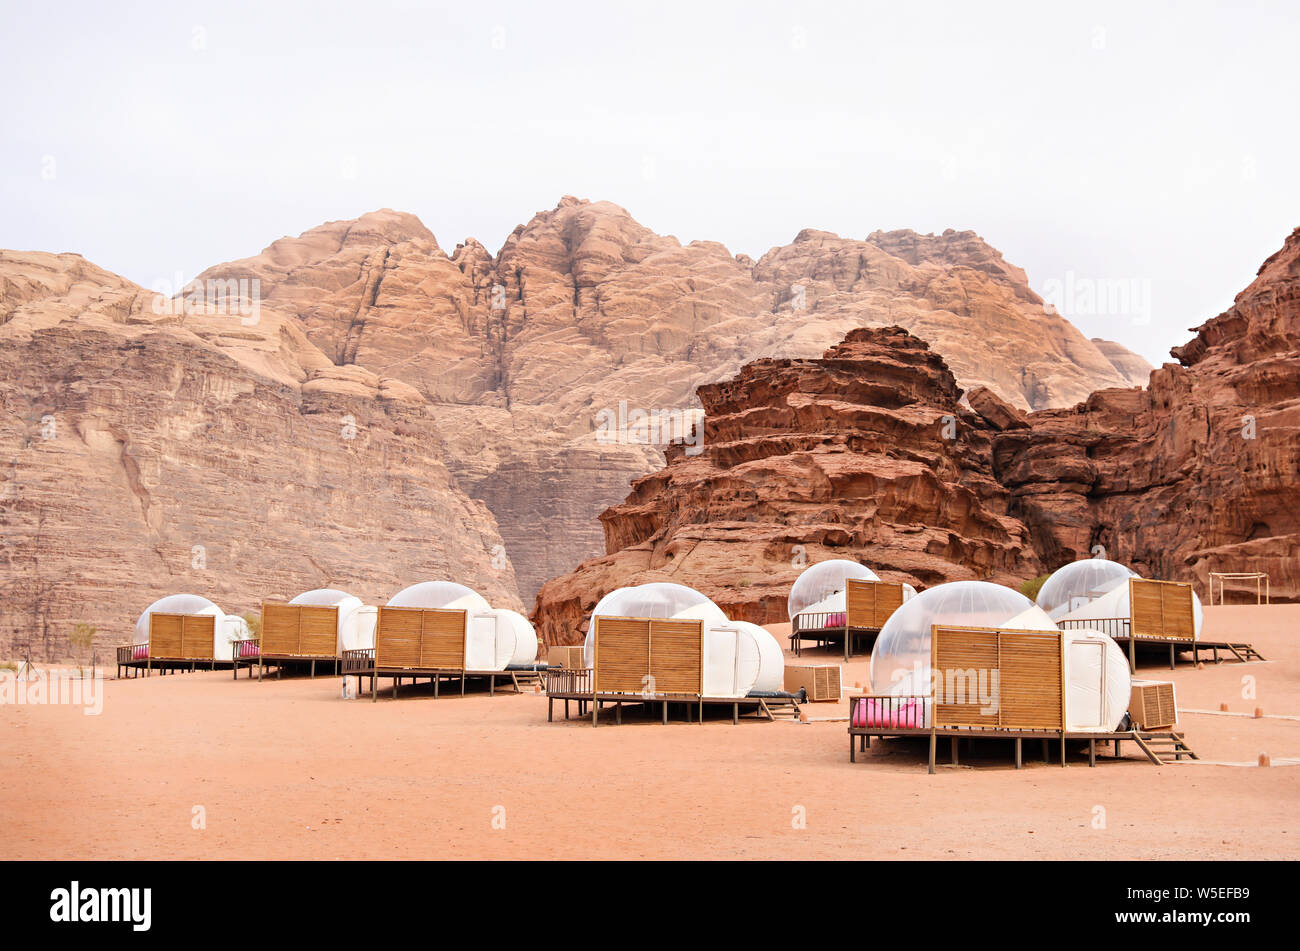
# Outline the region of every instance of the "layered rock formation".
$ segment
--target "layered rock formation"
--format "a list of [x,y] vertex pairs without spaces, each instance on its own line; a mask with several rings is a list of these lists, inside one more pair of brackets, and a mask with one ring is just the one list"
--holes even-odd
[[567,198],[514,231],[495,257],[471,238],[446,255],[428,229],[412,216],[385,210],[277,241],[255,257],[211,268],[200,280],[256,278],[269,305],[297,317],[309,340],[339,366],[358,366],[412,385],[430,402],[449,450],[447,464],[468,493],[491,506],[528,602],[542,582],[603,549],[595,514],[624,497],[628,483],[660,466],[659,434],[620,430],[597,432],[602,418],[663,409],[679,417],[696,410],[695,387],[729,377],[756,357],[816,357],[858,326],[902,325],[926,337],[946,358],[962,385],[988,385],[1021,409],[1069,405],[1098,388],[1131,382],[1116,360],[1143,361],[1114,344],[1104,351],[1042,305],[1021,272],[970,231],[924,236],[907,231],[873,234],[861,241],[809,230],[755,262],[714,242],[690,242],[655,234],[611,203]]
[[287,597],[317,586],[338,586],[379,604],[405,584],[432,577],[457,577],[503,604],[517,603],[516,582],[489,509],[465,495],[447,470],[437,424],[417,389],[357,367],[337,367],[306,339],[296,320],[264,306],[255,325],[234,316],[155,314],[155,296],[72,255],[0,253],[0,344],[0,451],[5,463],[0,485],[3,561],[0,565],[0,656],[28,642],[39,657],[68,656],[67,634],[80,621],[97,627],[101,660],[113,644],[125,643],[138,612],[161,595],[185,590],[210,597],[228,611],[250,611],[265,597]]
[[997,474],[1014,496],[1013,510],[1030,526],[1037,551],[1050,566],[1087,554],[1097,546],[1148,576],[1193,581],[1204,596],[1210,571],[1268,571],[1275,597],[1300,600],[1300,233],[1299,229],[1261,267],[1255,280],[1238,295],[1232,308],[1197,328],[1193,340],[1171,352],[1179,360],[1152,373],[1147,389],[1103,390],[1073,408],[1032,413],[1029,429],[1007,430],[996,438]]
[[1300,235],[1297,229],[1227,312],[1205,323],[1144,388],[1102,389],[1072,408],[1026,412],[989,386],[976,387],[963,397],[940,358],[903,330],[855,331],[821,360],[754,362],[728,383],[700,387],[706,412],[704,452],[694,457],[674,446],[664,469],[637,482],[628,498],[602,515],[608,553],[543,586],[534,615],[548,641],[576,642],[596,599],[619,585],[674,580],[702,590],[734,616],[761,621],[785,620],[785,596],[803,564],[835,557],[857,558],[889,578],[925,585],[972,576],[1011,583],[1096,553],[1129,564],[1148,577],[1192,581],[1204,597],[1210,571],[1267,571],[1275,599],[1300,600]]
[[730,381],[699,388],[706,415],[700,452],[682,445],[669,449],[667,467],[636,482],[627,500],[601,515],[608,554],[541,588],[534,620],[549,643],[576,642],[598,597],[618,586],[653,581],[676,581],[703,591],[734,617],[758,622],[785,621],[789,586],[807,564],[840,556],[865,561],[886,578],[924,587],[951,580],[979,578],[1010,582],[1033,575],[1037,567],[1024,525],[1006,514],[1010,495],[993,479],[993,427],[960,403],[961,390],[942,358],[901,327],[855,330],[818,360],[755,360]]

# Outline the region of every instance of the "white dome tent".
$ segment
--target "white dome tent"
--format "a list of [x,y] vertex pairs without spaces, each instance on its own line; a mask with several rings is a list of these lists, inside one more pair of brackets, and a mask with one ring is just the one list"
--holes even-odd
[[485,598],[464,584],[437,580],[413,584],[399,591],[379,610],[372,650],[353,650],[344,657],[344,674],[371,679],[371,699],[377,699],[377,682],[380,677],[392,678],[394,698],[403,679],[428,679],[433,685],[435,697],[440,696],[440,685],[444,677],[459,681],[462,695],[468,678],[487,681],[489,694],[494,694],[498,676],[507,678],[519,692],[522,682],[537,682],[537,634],[528,619],[512,610],[493,608]]
[[326,607],[337,608],[337,649],[340,654],[345,650],[350,650],[373,647],[377,617],[377,608],[363,604],[361,599],[340,590],[325,588],[304,592],[291,599],[288,604],[298,606]]
[[1129,578],[1139,576],[1124,565],[1101,558],[1087,558],[1066,564],[1052,573],[1039,590],[1036,603],[1055,620],[1126,584]]
[[653,582],[640,585],[618,588],[604,596],[593,609],[589,619],[584,644],[584,662],[587,668],[593,667],[594,620],[597,616],[614,617],[698,619],[704,621],[727,622],[726,614],[707,597],[695,590],[683,585],[667,582]]
[[468,671],[504,671],[534,666],[537,658],[538,641],[532,624],[522,615],[507,609],[494,609],[484,597],[465,585],[444,581],[428,581],[411,585],[389,599],[388,607],[430,610],[464,610],[466,614],[463,668]]
[[137,619],[129,643],[116,649],[117,676],[142,676],[156,672],[163,673],[237,667],[239,662],[235,655],[235,644],[251,637],[248,625],[242,617],[224,612],[208,598],[192,594],[174,594],[155,600]]
[[133,643],[135,649],[132,655],[135,660],[145,659],[150,641],[151,617],[154,613],[195,616],[210,616],[214,618],[213,629],[212,659],[219,661],[230,661],[233,655],[232,643],[250,637],[247,624],[242,617],[225,613],[213,602],[202,596],[182,593],[165,596],[151,604],[140,616],[135,625]]
[[659,703],[666,723],[669,704],[684,704],[702,715],[706,704],[724,703],[732,708],[733,723],[738,719],[741,701],[748,699],[759,717],[772,719],[772,707],[790,707],[794,696],[784,690],[784,657],[777,639],[766,629],[750,622],[728,619],[722,609],[701,592],[676,583],[656,582],[616,589],[600,599],[589,618],[584,652],[587,659],[585,671],[557,671],[554,678],[548,677],[548,697],[569,700],[593,703],[593,723],[601,704]]

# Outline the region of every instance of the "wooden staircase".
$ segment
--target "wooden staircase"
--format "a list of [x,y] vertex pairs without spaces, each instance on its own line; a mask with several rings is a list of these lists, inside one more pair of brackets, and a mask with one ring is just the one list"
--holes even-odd
[[1231,651],[1238,660],[1244,662],[1255,660],[1256,661],[1264,661],[1265,659],[1251,644],[1232,644],[1230,643],[1225,645],[1227,650]]
[[537,670],[528,670],[526,671],[511,671],[511,676],[513,684],[517,693],[524,693],[524,687],[528,687],[531,692],[534,687],[544,687],[541,672]]
[[1164,765],[1170,762],[1180,762],[1184,756],[1194,760],[1200,759],[1198,755],[1188,747],[1182,734],[1172,731],[1134,731],[1131,735],[1138,746],[1154,765]]
[[759,712],[768,719],[774,721],[779,718],[798,721],[800,714],[800,706],[797,700],[788,699],[763,698],[759,700]]

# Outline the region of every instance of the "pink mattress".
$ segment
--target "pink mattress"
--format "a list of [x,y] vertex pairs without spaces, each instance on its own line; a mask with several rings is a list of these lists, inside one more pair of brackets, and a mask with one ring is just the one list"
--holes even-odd
[[843,627],[846,623],[846,612],[839,612],[828,615],[826,622],[826,627]]
[[259,645],[255,642],[246,642],[239,645],[239,652],[238,656],[242,658],[247,657],[254,657],[259,656]]
[[852,726],[857,727],[869,727],[922,728],[924,724],[924,704],[922,700],[914,698],[887,700],[875,698],[868,698],[854,704]]
[[138,644],[133,646],[132,657],[133,660],[146,659],[148,658],[148,644]]

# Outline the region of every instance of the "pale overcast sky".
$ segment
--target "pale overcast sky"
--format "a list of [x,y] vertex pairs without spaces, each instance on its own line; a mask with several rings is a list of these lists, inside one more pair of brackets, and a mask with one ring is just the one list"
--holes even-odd
[[[0,247],[74,252],[146,286],[258,251],[277,237],[386,206],[418,214],[447,250],[472,235],[495,252],[512,229],[566,194],[614,201],[657,232],[720,242],[756,258],[808,226],[859,238],[877,229],[974,229],[1026,271],[1037,291],[1056,294],[1084,334],[1118,339],[1157,363],[1194,325],[1222,311],[1300,220],[1299,7],[1293,3],[1200,4],[901,3],[307,3],[4,3],[0,164]],[[1131,290],[1121,309],[1088,304],[1090,289]]]

